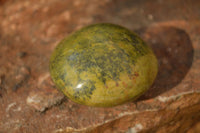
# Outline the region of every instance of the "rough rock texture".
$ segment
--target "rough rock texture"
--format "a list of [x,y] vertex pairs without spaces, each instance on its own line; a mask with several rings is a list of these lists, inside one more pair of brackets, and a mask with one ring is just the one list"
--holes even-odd
[[[181,132],[196,133],[200,132],[200,69],[200,14],[199,9],[200,1],[194,0],[150,0],[146,1],[142,0],[138,1],[134,0],[75,0],[43,0],[39,1],[31,0],[0,0],[0,133],[11,132],[19,133],[26,132],[32,133],[43,132],[122,132],[130,133],[141,132],[155,132],[159,133],[172,132]],[[61,39],[76,30],[86,25],[100,22],[109,22],[122,25],[134,31],[138,32],[143,38],[153,49],[159,61],[159,71],[158,76],[153,86],[140,98],[136,101],[112,108],[96,108],[79,105],[63,97],[61,93],[57,91],[49,76],[49,58],[54,48]]]

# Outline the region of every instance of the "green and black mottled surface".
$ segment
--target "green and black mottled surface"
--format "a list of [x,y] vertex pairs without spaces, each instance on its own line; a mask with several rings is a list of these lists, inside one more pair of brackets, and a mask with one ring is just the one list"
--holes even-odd
[[152,85],[157,73],[157,60],[152,51],[139,37],[127,29],[117,25],[111,24],[94,24],[86,27],[72,34],[60,42],[51,56],[50,65],[50,71],[52,79],[60,90],[68,97],[75,102],[91,106],[100,106],[104,107],[117,105],[135,99],[146,91]]

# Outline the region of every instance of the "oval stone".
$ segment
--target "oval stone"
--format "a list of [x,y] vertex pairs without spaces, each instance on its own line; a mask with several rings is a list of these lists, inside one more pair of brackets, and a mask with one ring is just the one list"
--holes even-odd
[[50,71],[52,79],[58,88],[69,98],[73,101],[82,104],[90,106],[106,107],[118,105],[135,99],[142,95],[152,84],[156,76],[158,68],[157,67],[157,59],[152,51],[139,36],[125,28],[117,25],[104,23],[102,24],[96,24],[85,27],[65,38],[59,43],[52,55],[50,61]]

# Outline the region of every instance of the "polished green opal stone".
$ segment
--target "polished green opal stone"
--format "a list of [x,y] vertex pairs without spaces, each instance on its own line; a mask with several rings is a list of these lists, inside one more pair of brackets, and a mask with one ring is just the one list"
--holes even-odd
[[56,48],[51,57],[50,62],[50,71],[52,79],[58,88],[69,98],[73,101],[82,104],[90,106],[106,107],[118,105],[136,99],[146,91],[152,85],[157,73],[157,59],[152,51],[139,36],[125,28],[117,25],[104,23],[102,24],[96,24],[85,27],[78,31],[77,31],[61,41]]

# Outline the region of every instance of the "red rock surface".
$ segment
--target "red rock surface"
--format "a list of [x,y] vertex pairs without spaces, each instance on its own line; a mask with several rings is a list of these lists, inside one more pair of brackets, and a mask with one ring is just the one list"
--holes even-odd
[[[200,16],[199,9],[200,1],[194,0],[150,0],[146,1],[142,0],[138,1],[126,0],[103,0],[99,1],[95,0],[43,0],[39,1],[31,0],[0,0],[0,133],[10,132],[15,133],[30,132],[28,133],[47,132],[123,132],[129,133],[142,132],[155,132],[159,133],[174,132],[181,132],[196,133],[200,132],[199,126],[200,118],[200,23]],[[153,49],[159,61],[159,71],[158,76],[153,86],[140,98],[136,101],[112,108],[99,108],[89,107],[77,104],[63,97],[61,93],[57,91],[49,76],[48,64],[51,53],[57,44],[63,37],[67,36],[72,32],[84,26],[100,22],[108,22],[122,25],[140,34],[143,38]]]

